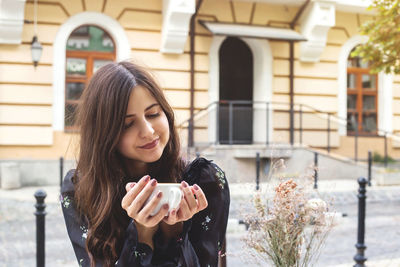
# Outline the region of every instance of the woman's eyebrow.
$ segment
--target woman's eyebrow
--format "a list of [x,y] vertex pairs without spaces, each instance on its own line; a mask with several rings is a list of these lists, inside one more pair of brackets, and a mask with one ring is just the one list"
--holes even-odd
[[[154,103],[152,104],[145,109],[145,111],[147,111],[155,106],[159,106],[159,104],[158,103]],[[126,118],[129,117],[133,117],[137,115],[135,114],[128,114],[124,117]]]

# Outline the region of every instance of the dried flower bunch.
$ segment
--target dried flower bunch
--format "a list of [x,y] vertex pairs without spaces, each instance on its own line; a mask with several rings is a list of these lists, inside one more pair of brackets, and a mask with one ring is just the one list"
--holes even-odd
[[254,199],[255,213],[248,216],[247,222],[249,227],[245,242],[250,249],[251,254],[259,260],[272,263],[277,267],[287,267],[310,266],[315,262],[319,255],[320,249],[332,225],[332,217],[327,215],[328,208],[326,203],[320,199],[311,199],[306,191],[304,187],[299,186],[294,180],[290,179],[280,183],[275,189],[272,201],[268,201],[268,199],[263,199],[259,192]]

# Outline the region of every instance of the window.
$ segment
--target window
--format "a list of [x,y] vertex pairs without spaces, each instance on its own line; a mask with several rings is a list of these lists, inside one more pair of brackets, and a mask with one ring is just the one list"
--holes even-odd
[[370,74],[369,64],[363,61],[358,57],[349,57],[347,65],[347,135],[354,135],[357,128],[359,135],[377,135],[377,102],[377,75],[373,74]]
[[114,42],[106,32],[100,28],[95,26],[86,25],[78,28],[71,33],[67,42],[66,57],[66,73],[65,96],[65,116],[64,120],[65,126],[65,130],[75,130],[75,121],[74,112],[80,100],[81,95],[88,82],[94,73],[102,66],[115,60],[116,55]]

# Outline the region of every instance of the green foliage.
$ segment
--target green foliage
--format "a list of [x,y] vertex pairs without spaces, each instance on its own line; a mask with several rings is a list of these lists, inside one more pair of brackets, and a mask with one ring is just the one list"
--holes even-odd
[[383,70],[385,73],[400,74],[400,7],[399,0],[373,0],[373,4],[368,8],[377,12],[375,17],[365,23],[361,27],[361,34],[369,36],[369,40],[364,44],[357,47],[351,54],[351,56],[359,56],[365,61],[369,61],[371,68],[371,73],[377,73]]
[[[380,163],[384,163],[385,161],[385,157],[378,153],[379,152],[374,152],[373,155],[373,162]],[[396,161],[393,158],[388,155],[387,162],[389,163],[393,163]]]

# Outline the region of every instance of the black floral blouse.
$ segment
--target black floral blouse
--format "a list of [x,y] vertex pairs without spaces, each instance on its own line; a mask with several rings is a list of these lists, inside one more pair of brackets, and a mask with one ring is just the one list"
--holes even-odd
[[[197,158],[185,168],[183,178],[189,185],[197,184],[201,187],[208,201],[208,207],[195,215],[189,220],[184,222],[183,231],[179,238],[175,240],[170,240],[168,244],[161,242],[161,235],[158,231],[154,237],[154,251],[146,244],[138,242],[137,231],[132,219],[126,230],[124,244],[118,260],[114,265],[121,267],[156,267],[177,267],[218,267],[218,257],[221,253],[221,249],[224,241],[229,211],[230,197],[228,184],[224,172],[215,164],[203,158]],[[66,176],[61,191],[61,204],[68,233],[80,267],[90,267],[89,257],[85,249],[85,243],[88,231],[86,223],[77,214],[73,201],[74,189],[72,181],[74,170],[70,170]],[[96,266],[102,266],[101,261],[97,260]]]

